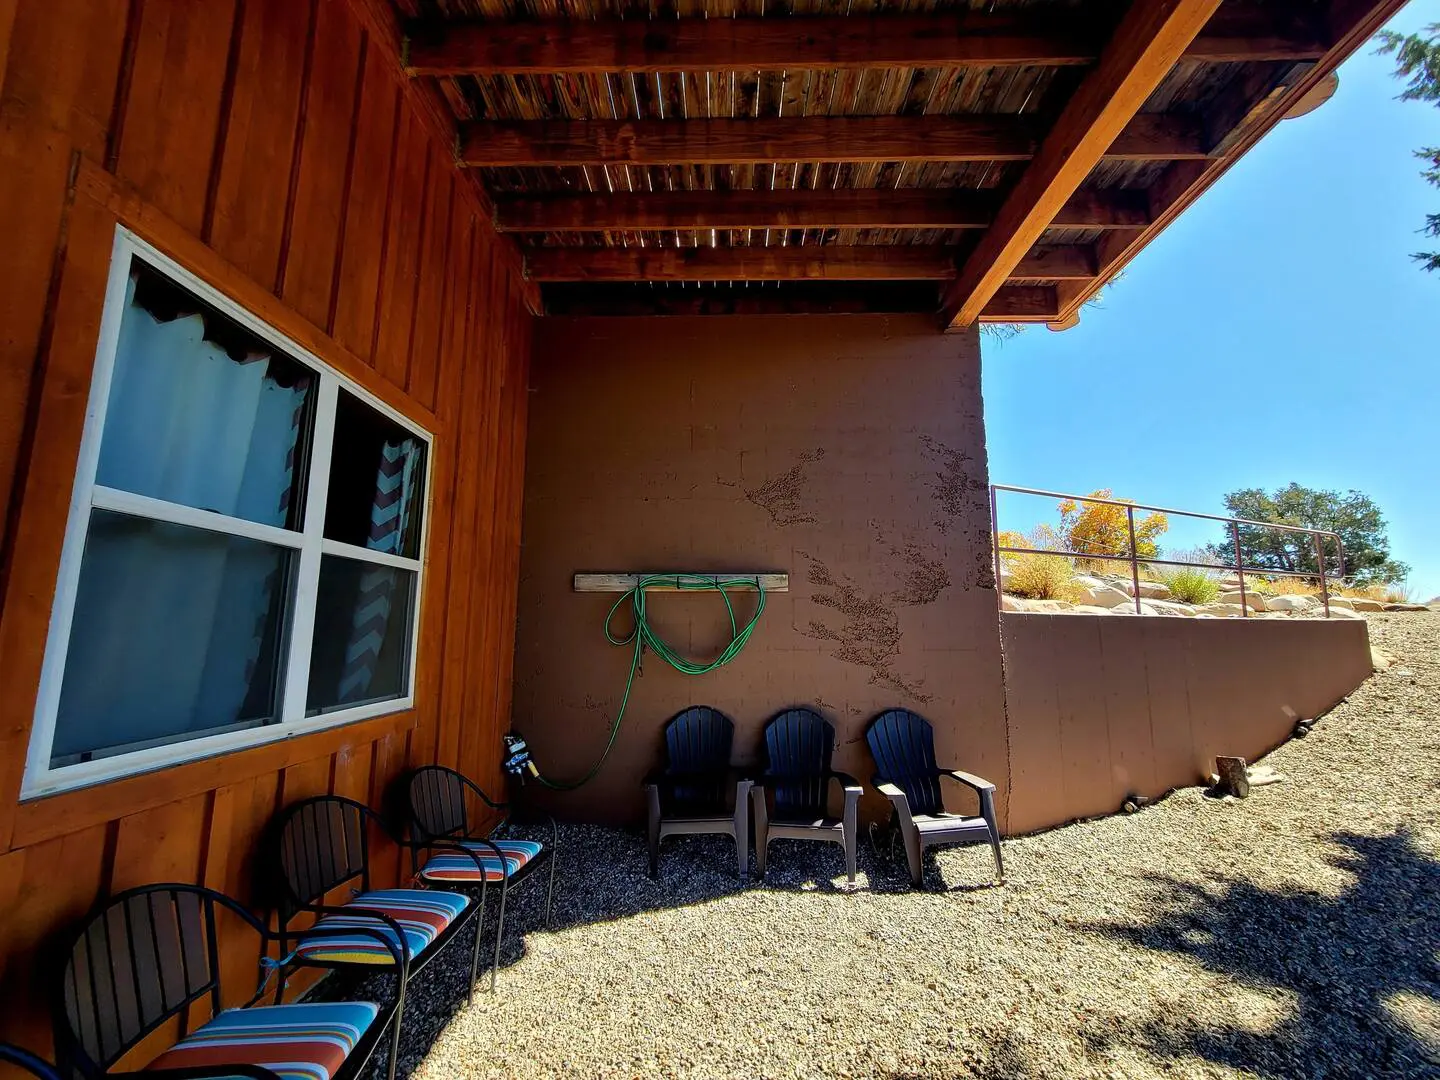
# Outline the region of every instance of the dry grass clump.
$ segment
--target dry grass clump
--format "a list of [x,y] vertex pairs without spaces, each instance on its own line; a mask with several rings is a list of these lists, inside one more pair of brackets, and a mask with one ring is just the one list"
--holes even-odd
[[1216,557],[1202,547],[1174,552],[1169,557],[1180,562],[1202,563],[1207,565],[1190,567],[1174,567],[1168,566],[1159,568],[1159,580],[1169,589],[1172,599],[1185,604],[1200,605],[1211,603],[1221,594],[1220,584],[1222,569]]
[[[1008,574],[1004,584],[1004,591],[1013,596],[1028,599],[1059,600],[1073,602],[1079,599],[1081,591],[1075,581],[1075,568],[1073,559],[1060,554],[1036,553],[1017,554],[1009,553],[1001,556]],[[1041,525],[1024,538],[1015,533],[1001,533],[1002,546],[1026,546],[1047,552],[1061,547],[1059,539],[1051,528]]]
[[1286,576],[1271,578],[1252,578],[1247,575],[1246,586],[1261,594],[1277,596],[1287,595],[1318,596],[1320,592],[1318,584],[1306,578]]
[[1362,586],[1343,586],[1333,591],[1338,595],[1346,597],[1368,599],[1383,603],[1414,603],[1414,588],[1407,582],[1386,582],[1384,583],[1373,583]]

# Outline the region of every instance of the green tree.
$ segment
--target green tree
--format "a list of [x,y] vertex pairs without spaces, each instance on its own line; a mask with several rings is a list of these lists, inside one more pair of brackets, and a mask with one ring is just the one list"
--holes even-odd
[[[1431,23],[1422,32],[1405,35],[1389,30],[1380,32],[1380,53],[1395,56],[1397,77],[1408,81],[1406,87],[1400,99],[1433,102],[1440,108],[1440,23]],[[1440,145],[1415,150],[1415,155],[1427,164],[1421,174],[1431,183],[1440,188]],[[1413,256],[1429,271],[1440,270],[1440,251],[1416,252]],[[1426,215],[1426,223],[1421,232],[1427,236],[1440,239],[1440,213]]]
[[[1318,529],[1337,533],[1343,542],[1346,577],[1358,584],[1403,581],[1409,574],[1409,566],[1391,559],[1385,522],[1378,506],[1371,498],[1355,490],[1345,493],[1312,489],[1293,483],[1270,494],[1256,487],[1226,494],[1224,501],[1230,516],[1268,523]],[[1313,540],[1308,534],[1241,526],[1240,543],[1244,566],[1318,574],[1318,565]],[[1228,530],[1222,540],[1209,549],[1225,564],[1234,565],[1234,538]],[[1336,554],[1332,543],[1325,547],[1326,572],[1336,573]]]

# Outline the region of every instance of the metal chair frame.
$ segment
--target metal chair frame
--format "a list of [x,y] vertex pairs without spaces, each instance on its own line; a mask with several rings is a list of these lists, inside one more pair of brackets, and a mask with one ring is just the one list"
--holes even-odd
[[48,1062],[24,1048],[5,1043],[0,1043],[0,1063],[12,1065],[42,1080],[62,1080],[60,1073]]
[[[359,893],[371,891],[369,825],[374,825],[402,850],[452,850],[464,853],[484,869],[479,857],[456,843],[412,841],[397,835],[378,813],[358,801],[335,795],[319,795],[301,801],[285,809],[280,818],[276,857],[285,895],[277,913],[282,949],[288,949],[288,943],[316,936],[313,928],[289,931],[288,924],[297,914],[330,915],[367,915],[390,928],[406,953],[407,967],[400,982],[391,1052],[389,1080],[393,1080],[409,977],[419,973],[457,937],[470,920],[478,918],[475,930],[470,981],[466,1001],[473,1002],[485,901],[483,886],[479,904],[471,903],[417,955],[410,957],[407,941],[399,924],[384,912],[355,905],[340,906],[317,902],[333,890],[360,879]],[[292,956],[287,952],[279,973],[276,1001],[283,992],[286,971],[293,967],[374,970],[373,964]]]
[[[891,801],[904,845],[913,886],[922,884],[924,847],[980,840],[990,843],[999,884],[1004,882],[1004,869],[994,802],[995,784],[966,772],[940,768],[935,759],[933,727],[922,717],[906,709],[890,709],[876,717],[867,729],[866,739],[878,768],[872,784]],[[941,780],[947,778],[974,791],[980,801],[980,817],[950,814],[944,807]]]
[[[804,708],[784,710],[767,724],[764,735],[770,765],[752,790],[756,833],[757,869],[762,880],[766,871],[768,843],[775,838],[788,838],[838,843],[845,852],[848,881],[853,884],[856,878],[858,803],[863,789],[853,776],[830,768],[836,738],[833,726],[816,711]],[[841,819],[831,818],[828,813],[828,793],[832,781],[841,787],[844,801]],[[773,815],[767,805],[767,794],[774,804]]]
[[[458,771],[437,764],[414,769],[407,785],[410,814],[410,830],[415,841],[412,847],[412,872],[419,874],[421,849],[438,845],[452,848],[466,844],[484,844],[495,857],[501,870],[499,906],[490,991],[495,992],[503,937],[508,891],[512,882],[518,884],[529,878],[540,864],[549,862],[544,925],[550,928],[558,844],[558,826],[552,815],[542,814],[550,825],[551,842],[535,857],[512,874],[500,849],[493,841],[496,832],[511,821],[511,803],[494,801],[473,781]],[[484,836],[472,828],[465,795],[472,792],[488,808],[501,812],[501,820]],[[482,920],[485,873],[480,871],[482,899]]]
[[[649,773],[643,780],[647,803],[647,832],[651,879],[658,877],[660,843],[665,837],[675,835],[718,834],[732,836],[736,842],[739,877],[743,885],[748,876],[750,838],[749,805],[753,780],[730,764],[734,722],[711,706],[692,706],[677,714],[665,727],[666,765]],[[726,813],[727,792],[733,787],[734,804]],[[664,795],[668,796],[669,808],[676,812],[667,817]]]
[[[108,1075],[111,1067],[168,1021],[178,1017],[182,1036],[189,1033],[190,1006],[208,997],[212,1019],[222,1011],[222,985],[215,915],[218,906],[253,930],[259,939],[257,970],[264,972],[268,946],[283,939],[234,899],[199,885],[163,883],[137,887],[112,896],[88,918],[72,941],[55,990],[53,1015],[61,1074],[97,1080]],[[394,1023],[398,1031],[399,989],[389,1005],[377,1003],[378,1013],[332,1080],[353,1080],[367,1068],[388,1024]],[[278,1074],[264,1066],[238,1063],[178,1069],[145,1070],[124,1075],[155,1080],[185,1080],[204,1077],[245,1077],[254,1080],[279,1080]],[[402,988],[409,960],[378,930],[346,928],[328,936],[360,934],[376,938],[392,955]],[[241,1008],[254,1006],[266,995],[268,975]],[[30,1068],[30,1063],[0,1054],[0,1060],[11,1060]]]

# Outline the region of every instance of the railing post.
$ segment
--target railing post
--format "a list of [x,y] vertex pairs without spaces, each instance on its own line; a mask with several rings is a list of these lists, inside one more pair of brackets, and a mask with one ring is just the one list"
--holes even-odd
[[997,611],[1003,612],[1003,583],[1001,577],[1001,562],[1000,543],[998,525],[998,492],[994,484],[989,486],[991,510],[992,540],[994,563],[995,588],[997,595]]
[[1241,553],[1240,532],[1238,521],[1232,520],[1231,524],[1235,555],[1235,563],[1241,599],[1242,618],[1248,618],[1248,604],[1244,579],[1243,560]]
[[1126,505],[1129,536],[1133,595],[1136,614],[1143,614],[1139,589],[1138,557],[1133,505]]
[[1325,569],[1323,549],[1319,532],[1313,532],[1312,536],[1317,558],[1317,568],[1319,572],[1322,597],[1326,619],[1330,619],[1330,607],[1327,578]]

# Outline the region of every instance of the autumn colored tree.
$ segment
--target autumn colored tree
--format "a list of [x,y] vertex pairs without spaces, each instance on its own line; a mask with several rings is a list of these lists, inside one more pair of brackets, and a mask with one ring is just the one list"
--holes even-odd
[[[1130,536],[1126,506],[1067,499],[1059,504],[1060,521],[1059,532],[1069,550],[1082,554],[1125,556],[1130,555]],[[1168,529],[1168,518],[1162,513],[1155,512],[1135,517],[1135,553],[1142,558],[1156,558],[1160,554],[1156,539]],[[1091,498],[1113,500],[1111,489],[1101,489],[1091,493]]]

